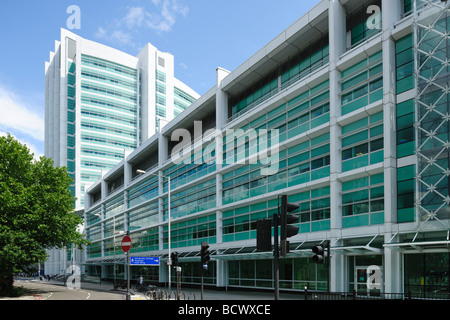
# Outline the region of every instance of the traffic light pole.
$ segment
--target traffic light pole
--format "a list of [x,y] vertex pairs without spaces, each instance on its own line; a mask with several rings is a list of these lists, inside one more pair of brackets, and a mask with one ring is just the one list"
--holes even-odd
[[210,259],[210,253],[208,250],[209,246],[207,242],[202,242],[201,245],[201,300],[203,300],[203,281],[204,271],[207,267],[207,264]]
[[177,296],[178,300],[181,300],[181,267],[177,266],[176,268],[177,278]]
[[273,251],[274,257],[274,282],[275,300],[279,300],[279,256],[278,229],[279,221],[278,223],[279,218],[277,213],[273,215],[274,235],[274,247]]
[[201,269],[201,300],[203,300],[203,269],[204,269],[202,264]]
[[127,257],[127,289],[126,300],[130,300],[130,253],[128,252],[126,253]]
[[330,252],[330,242],[328,239],[327,244],[327,290],[329,294],[330,292],[330,257],[331,259]]

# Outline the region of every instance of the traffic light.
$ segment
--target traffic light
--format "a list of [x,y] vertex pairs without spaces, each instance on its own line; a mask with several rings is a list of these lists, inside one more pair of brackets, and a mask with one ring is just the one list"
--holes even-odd
[[312,258],[312,260],[314,263],[321,264],[324,262],[324,247],[321,245],[317,245],[312,248],[313,253],[315,253],[315,254]]
[[256,221],[257,233],[257,250],[260,251],[271,251],[272,249],[272,236],[271,232],[272,226],[270,219],[262,219],[264,220],[260,220]]
[[173,252],[171,255],[172,266],[174,267],[178,267],[178,254],[177,252]]
[[201,261],[202,265],[207,263],[210,259],[210,252],[208,250],[209,246],[207,242],[202,242],[201,245]]
[[287,195],[283,195],[281,201],[281,239],[280,244],[281,250],[281,256],[285,256],[289,251],[289,243],[286,239],[295,235],[299,232],[299,226],[294,226],[291,224],[297,223],[299,219],[298,215],[287,214],[290,212],[295,210],[299,208],[299,204],[288,203]]

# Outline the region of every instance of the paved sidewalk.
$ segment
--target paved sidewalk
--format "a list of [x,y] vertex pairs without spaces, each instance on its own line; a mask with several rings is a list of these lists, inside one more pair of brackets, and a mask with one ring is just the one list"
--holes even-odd
[[[229,291],[224,290],[204,289],[203,298],[205,300],[274,300],[274,295],[273,291],[258,291],[228,290]],[[83,289],[107,291],[114,291],[113,282],[103,281],[99,283],[81,282],[81,288]],[[201,293],[200,288],[182,288],[182,299],[188,300],[201,300]],[[304,296],[302,292],[296,293],[286,293],[280,292],[280,300],[303,300]],[[135,292],[130,287],[130,293],[132,296],[139,297],[139,300],[146,300],[145,296],[143,292]],[[167,287],[158,287],[158,289],[171,293],[171,296],[176,296],[176,286],[172,286],[170,291]],[[49,284],[54,284],[63,285],[63,282],[50,281]],[[119,289],[117,291],[126,292],[126,289]]]
[[[225,300],[229,301],[248,300],[274,300],[274,294],[272,290],[264,291],[259,291],[227,290],[217,290],[205,288],[203,294],[203,300]],[[108,281],[102,281],[99,283],[87,282],[81,281],[81,289],[100,291],[114,291],[113,283]],[[182,288],[182,292],[181,296],[183,300],[201,300],[201,293],[200,288]],[[303,300],[304,298],[303,293],[286,293],[280,292],[280,300]],[[133,300],[146,300],[144,293],[133,291],[130,287],[130,294]],[[170,291],[167,287],[158,287],[159,290],[171,293],[171,297],[176,297],[176,286],[172,286]],[[41,280],[41,283],[61,286],[65,285],[62,281],[46,280]],[[37,298],[33,296],[23,296],[15,299],[18,300],[34,300]],[[29,278],[24,280],[39,282],[38,278]],[[126,293],[126,289],[119,289],[115,291],[118,291]]]

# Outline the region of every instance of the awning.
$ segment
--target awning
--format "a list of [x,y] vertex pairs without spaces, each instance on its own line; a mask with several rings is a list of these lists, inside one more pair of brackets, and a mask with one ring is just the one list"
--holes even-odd
[[360,246],[351,246],[331,247],[330,250],[331,250],[344,255],[356,255],[375,254],[381,254],[383,253],[383,249],[374,247],[367,245],[362,245]]
[[[243,246],[241,247],[237,247],[218,250],[214,256],[211,256],[211,259],[224,260],[243,260],[248,259],[250,260],[269,259],[273,258],[273,251],[266,251],[262,252],[257,250],[256,246]],[[290,246],[290,250],[286,257],[289,258],[293,258],[301,256],[308,257],[315,255],[310,248],[306,249],[300,249],[305,242],[301,243],[292,243]]]
[[382,254],[384,249],[371,246],[372,242],[380,235],[378,234],[377,234],[365,245],[342,246],[335,247],[331,245],[330,250],[340,254],[347,255],[359,255],[378,254]]
[[[415,241],[421,230],[418,230],[412,240],[408,242],[403,242],[393,243],[389,242],[383,245],[385,247],[399,250],[404,253],[410,253],[441,252],[450,251],[450,230],[447,230],[447,236],[442,236],[443,240],[436,240],[436,239],[425,241]],[[396,234],[390,239],[392,240],[397,234]]]
[[442,240],[440,241],[430,241],[412,242],[394,243],[390,243],[384,244],[384,247],[397,249],[405,253],[424,253],[441,252],[445,251],[450,252],[450,240]]

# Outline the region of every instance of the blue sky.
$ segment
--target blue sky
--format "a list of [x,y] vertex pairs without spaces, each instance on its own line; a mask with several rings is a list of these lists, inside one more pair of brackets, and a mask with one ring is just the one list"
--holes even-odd
[[54,42],[60,38],[60,28],[67,28],[67,21],[71,15],[67,13],[67,8],[72,5],[78,5],[81,11],[81,29],[71,31],[87,39],[96,41],[136,56],[148,41],[162,51],[172,53],[175,57],[175,76],[202,95],[215,85],[215,71],[218,66],[232,71],[236,68],[317,4],[319,0],[129,0],[44,0],[40,1],[24,0],[14,1],[1,1],[0,14],[0,137],[8,132],[27,145],[36,156],[44,155],[44,113],[45,109],[44,74],[44,64],[48,59],[50,51],[54,50]]

